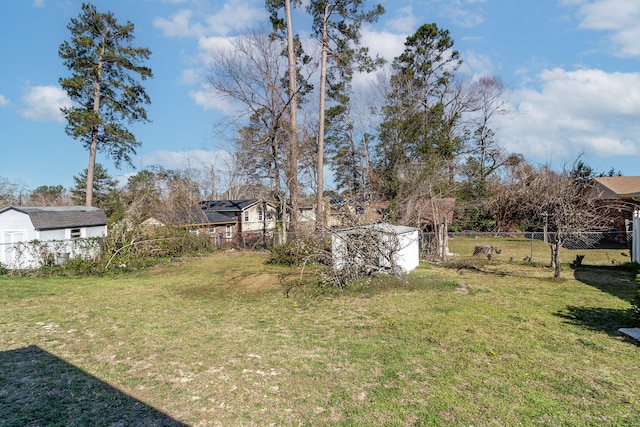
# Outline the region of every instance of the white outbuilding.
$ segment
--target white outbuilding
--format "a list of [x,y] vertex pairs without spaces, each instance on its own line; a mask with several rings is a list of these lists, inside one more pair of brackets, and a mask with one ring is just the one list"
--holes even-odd
[[107,236],[107,216],[100,208],[85,206],[10,206],[0,210],[0,263],[11,269],[25,269],[38,267],[47,259],[60,263],[77,256],[89,256],[95,253],[96,245],[89,244],[86,239]]
[[[406,274],[419,265],[419,230],[413,227],[392,225],[387,223],[375,224],[339,230],[332,233],[332,251],[334,267],[338,269],[343,268],[347,263],[356,260],[364,265],[371,264],[382,269],[390,268],[394,265]],[[357,241],[366,239],[375,241],[375,249],[368,244],[359,245]],[[366,249],[370,253],[363,253]]]

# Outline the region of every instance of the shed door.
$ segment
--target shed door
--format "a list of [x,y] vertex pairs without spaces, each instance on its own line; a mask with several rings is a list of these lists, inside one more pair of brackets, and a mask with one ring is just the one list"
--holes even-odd
[[12,268],[17,261],[18,261],[20,249],[17,245],[17,243],[27,241],[27,235],[26,231],[5,231],[3,234],[2,245],[0,245],[0,258],[5,265]]

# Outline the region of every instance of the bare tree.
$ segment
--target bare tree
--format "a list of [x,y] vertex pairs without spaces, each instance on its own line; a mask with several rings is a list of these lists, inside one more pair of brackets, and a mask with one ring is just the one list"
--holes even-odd
[[495,116],[507,113],[503,96],[505,89],[501,81],[496,76],[485,76],[470,84],[469,93],[470,100],[474,105],[474,116],[471,125],[473,127],[472,146],[470,150],[477,160],[477,179],[482,182],[499,167],[503,165],[506,158],[496,139],[495,132],[490,126]]
[[22,201],[25,190],[24,185],[9,180],[5,178],[0,178],[0,208],[11,205],[18,205],[22,204],[23,200]]
[[607,217],[602,214],[606,207],[598,203],[599,195],[592,187],[592,183],[579,180],[566,168],[558,173],[547,166],[543,166],[537,172],[529,184],[530,198],[528,207],[534,220],[539,224],[544,223],[549,231],[549,243],[551,251],[551,264],[554,269],[554,278],[560,278],[561,272],[561,266],[559,258],[560,250],[569,239],[579,239],[578,233],[588,231],[598,231],[609,225]]
[[487,201],[487,205],[494,216],[495,224],[495,231],[510,231],[526,228],[532,221],[527,208],[532,205],[532,194],[530,187],[537,174],[536,169],[520,155],[512,155],[505,164],[505,168],[502,174],[491,182],[493,188]]
[[296,117],[290,117],[297,109],[297,89],[285,82],[283,78],[291,68],[287,58],[281,55],[283,44],[282,40],[269,34],[254,33],[234,39],[232,48],[218,51],[213,57],[213,65],[210,71],[209,82],[216,94],[233,101],[241,108],[240,116],[247,120],[239,120],[240,125],[236,142],[236,155],[239,168],[257,184],[265,180],[269,182],[273,195],[282,205],[281,214],[284,222],[286,215],[286,191],[288,187],[290,196],[297,204],[298,180],[297,176],[298,162],[297,129],[294,129]]

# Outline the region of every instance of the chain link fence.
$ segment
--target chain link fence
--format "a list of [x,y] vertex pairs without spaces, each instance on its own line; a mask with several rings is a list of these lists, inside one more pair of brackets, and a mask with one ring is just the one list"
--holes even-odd
[[[488,259],[515,262],[533,262],[548,263],[551,259],[550,243],[555,237],[554,233],[532,232],[524,233],[481,233],[461,232],[448,234],[448,258],[468,260],[484,258]],[[564,263],[572,263],[579,259],[582,265],[620,265],[631,261],[631,233],[621,232],[585,232],[570,234],[565,240],[560,251],[560,261]],[[431,242],[436,236],[432,233],[424,233],[422,237],[422,259],[428,259],[432,257]]]
[[[488,233],[468,232],[448,233],[448,249],[447,260],[474,260],[490,258],[497,261],[549,263],[551,258],[550,242],[555,238],[554,233],[530,232]],[[631,261],[631,232],[584,232],[570,234],[560,250],[560,260],[564,263],[573,263],[579,256],[583,265],[620,265]],[[212,235],[214,246],[219,249],[267,249],[298,237],[310,238],[330,242],[331,236],[329,232],[285,233],[269,231],[271,232],[256,232],[234,233],[230,235]],[[436,237],[435,233],[423,232],[420,238],[421,260],[437,260]]]
[[[549,242],[554,238],[553,233],[536,232],[532,233],[490,233],[459,232],[447,234],[446,261],[488,259],[497,261],[550,263],[551,255]],[[618,232],[573,233],[566,239],[560,252],[560,260],[564,263],[574,263],[579,257],[581,265],[619,265],[631,262],[632,233]],[[80,253],[86,254],[87,248],[83,238],[73,241],[16,243],[0,245],[0,264],[10,268],[33,268],[47,261],[42,257],[51,257],[51,263],[60,264]],[[220,249],[266,250],[298,237],[315,240],[330,248],[331,232],[284,233],[270,231],[268,232],[252,232],[210,235],[212,247]],[[440,261],[435,234],[425,232],[420,235],[420,259],[426,261]],[[91,253],[95,252],[98,244],[97,239],[90,239]]]

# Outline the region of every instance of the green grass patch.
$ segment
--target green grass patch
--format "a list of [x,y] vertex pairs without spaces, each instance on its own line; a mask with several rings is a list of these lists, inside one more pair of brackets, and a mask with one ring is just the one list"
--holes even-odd
[[563,281],[549,280],[549,267],[492,261],[479,269],[422,265],[400,283],[378,276],[341,292],[320,292],[305,284],[287,290],[289,282],[299,277],[294,269],[265,264],[266,255],[234,252],[179,260],[142,271],[93,278],[83,277],[50,278],[0,277],[0,402],[0,425],[89,425],[94,424],[121,425],[510,425],[640,425],[640,384],[637,380],[638,346],[616,332],[619,327],[632,326],[628,308],[635,288],[633,270],[589,267],[566,271]]

